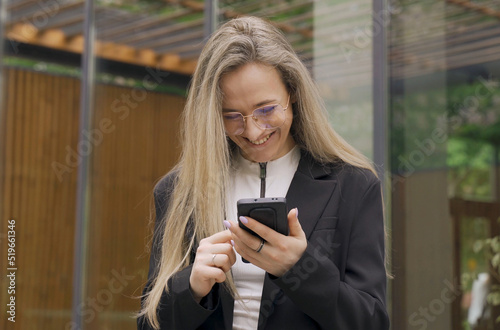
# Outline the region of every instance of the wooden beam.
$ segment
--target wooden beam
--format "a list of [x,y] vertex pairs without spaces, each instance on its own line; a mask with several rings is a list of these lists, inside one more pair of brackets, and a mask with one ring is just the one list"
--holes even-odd
[[464,8],[478,12],[488,16],[500,19],[500,11],[498,11],[493,8],[476,3],[473,2],[468,0],[446,0],[448,3],[463,7]]
[[161,69],[168,71],[175,71],[180,65],[180,56],[176,54],[164,54],[166,55],[162,55],[158,63]]
[[34,43],[37,37],[39,30],[33,25],[29,23],[15,23],[12,27],[8,28],[7,33],[7,39],[11,39],[25,43]]
[[178,68],[175,68],[177,69],[172,71],[174,71],[185,74],[193,74],[196,68],[197,62],[196,60],[186,60],[182,59],[180,64]]
[[96,55],[105,58],[120,61],[131,63],[135,63],[135,56],[136,50],[128,45],[118,44],[111,42],[105,42],[100,49],[96,49]]
[[138,64],[145,66],[156,66],[157,62],[157,54],[151,49],[140,49],[139,51],[138,49],[136,60]]
[[67,46],[67,50],[77,53],[82,53],[84,48],[84,38],[82,34],[78,35],[68,38]]
[[62,30],[58,29],[51,29],[41,32],[40,36],[36,39],[36,43],[47,47],[59,49],[66,49],[67,47],[66,38]]

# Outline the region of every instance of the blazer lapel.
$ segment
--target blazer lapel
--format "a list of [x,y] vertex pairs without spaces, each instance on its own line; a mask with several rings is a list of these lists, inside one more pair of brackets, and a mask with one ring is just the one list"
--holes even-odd
[[336,181],[325,179],[331,173],[328,168],[323,167],[309,159],[310,155],[306,154],[303,163],[301,157],[301,163],[294,176],[286,197],[288,209],[298,208],[299,212],[299,221],[308,239],[322,214],[336,186]]
[[299,211],[299,220],[307,238],[309,238],[317,222],[321,216],[336,186],[336,181],[327,178],[331,172],[331,168],[324,167],[313,161],[311,156],[307,153],[303,153],[296,173],[292,181],[286,197],[288,210],[297,207]]
[[[298,208],[299,212],[299,221],[308,239],[327,204],[336,186],[336,181],[327,178],[331,173],[330,167],[324,167],[314,161],[311,155],[305,151],[301,151],[301,158],[296,172],[293,178],[286,196],[287,206],[288,210],[294,208]],[[279,299],[283,294],[282,290],[272,282],[268,273],[264,281],[259,318],[259,325],[258,329],[264,329],[267,320],[274,310],[274,302]]]

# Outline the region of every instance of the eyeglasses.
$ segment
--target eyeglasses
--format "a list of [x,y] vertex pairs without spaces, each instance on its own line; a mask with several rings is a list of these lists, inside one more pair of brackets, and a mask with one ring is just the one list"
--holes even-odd
[[289,104],[289,95],[286,107],[282,107],[281,104],[274,104],[255,109],[251,115],[244,116],[239,112],[224,112],[223,117],[226,133],[234,135],[239,135],[243,133],[245,129],[246,121],[246,117],[252,117],[257,126],[263,129],[272,129],[281,127],[284,123],[286,118],[285,113]]

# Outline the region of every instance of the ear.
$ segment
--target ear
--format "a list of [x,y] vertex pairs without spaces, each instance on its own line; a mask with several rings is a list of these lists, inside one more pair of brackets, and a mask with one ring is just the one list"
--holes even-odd
[[293,104],[297,102],[297,98],[295,93],[293,92],[289,93],[291,94],[290,97],[290,103]]

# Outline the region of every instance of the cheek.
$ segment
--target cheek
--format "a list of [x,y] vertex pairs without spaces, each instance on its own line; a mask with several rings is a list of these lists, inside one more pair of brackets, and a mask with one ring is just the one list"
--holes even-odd
[[291,127],[293,122],[293,118],[294,117],[290,116],[285,123],[281,128],[282,134],[285,134],[283,135],[288,136],[290,133],[291,135]]
[[242,143],[240,139],[242,138],[239,136],[232,135],[228,135],[229,139],[236,144],[236,145],[241,146],[241,142]]

